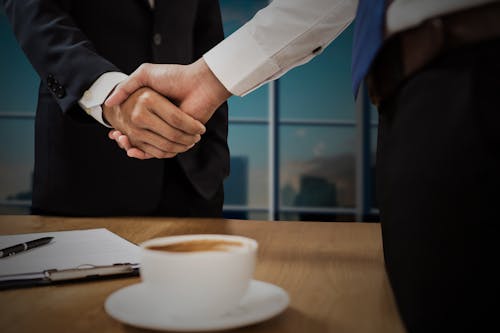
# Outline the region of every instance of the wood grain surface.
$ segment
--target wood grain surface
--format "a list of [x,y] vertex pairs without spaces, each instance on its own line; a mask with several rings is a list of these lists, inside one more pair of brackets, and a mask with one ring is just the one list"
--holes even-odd
[[[210,233],[240,235],[256,239],[259,243],[258,259],[254,278],[278,285],[289,293],[291,300],[290,306],[281,314],[269,320],[253,325],[233,330],[230,332],[248,332],[355,333],[370,332],[397,333],[404,332],[384,268],[380,228],[378,223],[278,222],[211,219],[147,218],[77,218],[0,215],[0,234],[11,234],[97,228],[103,227],[137,244],[151,238],[182,234],[197,234]],[[142,329],[124,325],[108,316],[104,309],[104,302],[111,293],[126,286],[140,282],[139,276],[108,280],[0,291],[0,332],[148,332]]]

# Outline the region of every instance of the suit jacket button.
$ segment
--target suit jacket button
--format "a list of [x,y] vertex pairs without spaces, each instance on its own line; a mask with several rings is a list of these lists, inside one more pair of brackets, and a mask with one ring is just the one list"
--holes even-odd
[[161,34],[157,33],[155,35],[154,33],[153,40],[154,44],[157,46],[161,45],[162,41],[162,37]]
[[59,85],[55,88],[54,92],[57,98],[59,98],[59,99],[64,97],[65,95],[65,89],[60,85]]

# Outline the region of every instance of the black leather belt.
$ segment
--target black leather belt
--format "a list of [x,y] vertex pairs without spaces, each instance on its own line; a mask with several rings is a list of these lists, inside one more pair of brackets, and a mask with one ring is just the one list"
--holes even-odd
[[500,1],[480,6],[429,19],[417,27],[409,29],[388,38],[372,65],[366,81],[372,102],[377,105],[393,95],[402,83],[445,52],[461,47],[472,44],[500,38]]

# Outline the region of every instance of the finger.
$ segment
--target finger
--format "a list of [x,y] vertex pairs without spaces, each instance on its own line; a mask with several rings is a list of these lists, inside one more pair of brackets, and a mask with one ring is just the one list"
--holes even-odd
[[[206,129],[204,125],[201,122],[184,112],[167,99],[158,94],[158,98],[153,99],[152,111],[166,123],[172,127],[182,132],[193,135],[199,134],[200,135],[205,133]],[[192,144],[193,142],[181,142],[180,143],[188,144]]]
[[113,140],[116,140],[121,134],[121,132],[117,130],[113,130],[115,129],[108,131],[108,137]]
[[125,135],[120,135],[120,136],[117,140],[121,148],[127,151],[127,155],[134,158],[141,159],[148,159],[153,158],[153,156],[148,154],[137,148],[133,147],[132,146],[127,136]]
[[178,154],[174,152],[164,151],[148,143],[142,142],[144,143],[137,144],[134,148],[130,149],[126,152],[128,156],[130,151],[132,153],[136,151],[134,150],[139,150],[145,153],[145,157],[149,155],[150,156],[158,159],[169,158],[174,156]]
[[112,107],[118,105],[122,103],[136,90],[143,86],[138,79],[133,77],[129,77],[128,79],[118,84],[108,98],[106,99],[105,104],[108,107]]
[[171,142],[184,146],[190,146],[200,141],[202,136],[199,134],[188,134],[172,126],[168,122],[161,118],[154,112],[154,118],[150,119],[151,122],[147,126],[150,130],[163,138]]
[[[126,148],[127,154],[129,157],[138,159],[143,160],[154,158],[155,157],[151,155],[147,153],[146,153],[140,149],[135,147]],[[172,153],[167,157],[164,158],[169,158],[173,157],[177,155],[176,153]],[[194,144],[190,146],[189,145],[188,149],[192,148],[195,144]],[[127,139],[125,140],[129,139],[125,136],[122,137]]]
[[148,154],[137,148],[132,148],[128,150],[127,151],[127,155],[130,157],[143,160],[148,159],[154,158],[155,157],[149,154]]
[[[185,113],[167,99],[155,91],[148,88],[141,88],[137,93],[139,95],[136,109],[131,118],[131,122],[143,129],[148,129],[169,141],[179,144],[189,146],[197,142],[201,139],[201,134],[206,130],[203,124]],[[184,126],[194,133],[188,133],[179,128],[184,124],[188,124]],[[164,149],[158,145],[157,148]],[[144,140],[151,144],[152,142]],[[170,122],[174,122],[173,126]]]
[[147,85],[150,69],[150,64],[142,64],[138,69],[131,74],[128,78],[117,85],[105,102],[106,106],[110,107],[118,105],[125,101],[128,97],[138,89],[142,87]]
[[128,151],[129,149],[133,148],[127,136],[125,135],[120,135],[117,139],[117,141],[119,145],[122,149],[124,149]]
[[[201,135],[197,133],[187,133],[175,127],[168,123],[169,120],[179,123],[186,122],[193,122],[195,128],[194,132],[204,133],[205,129],[204,125],[186,114],[164,97],[152,89],[146,87],[140,89],[133,94],[132,98],[136,98],[134,109],[130,112],[129,121],[131,129],[135,129],[141,131],[146,129],[171,142],[182,145],[189,146],[197,142],[201,139]],[[141,140],[157,146],[157,148],[168,151],[159,140],[153,142],[148,139],[141,138],[138,134],[142,135],[142,131],[134,134],[129,130],[127,134],[132,140],[137,141]],[[159,114],[167,114],[164,118],[160,118]],[[177,150],[173,152],[182,152]]]
[[[184,152],[189,149],[189,145],[180,144],[176,142],[171,141],[163,137],[152,131],[147,130],[143,130],[140,134],[140,141],[132,144],[132,146],[145,150],[141,147],[145,144],[152,146],[161,151],[167,153],[180,153]],[[139,137],[138,135],[134,137]]]
[[[127,150],[127,147],[123,145],[123,143],[118,140],[120,139],[116,139],[115,141],[119,148],[124,149],[122,150]],[[132,148],[131,146],[130,148]]]

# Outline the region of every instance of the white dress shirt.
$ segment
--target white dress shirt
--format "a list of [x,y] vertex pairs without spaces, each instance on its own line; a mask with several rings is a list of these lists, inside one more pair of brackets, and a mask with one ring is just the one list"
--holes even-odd
[[[354,18],[357,7],[358,0],[274,0],[268,6],[261,10],[247,23],[203,56],[208,66],[221,82],[232,94],[242,96],[262,85],[281,76],[289,70],[311,60],[347,27]],[[396,0],[389,6],[387,14],[386,33],[390,35],[418,25],[426,19],[447,13],[499,0]]]

